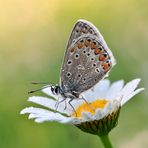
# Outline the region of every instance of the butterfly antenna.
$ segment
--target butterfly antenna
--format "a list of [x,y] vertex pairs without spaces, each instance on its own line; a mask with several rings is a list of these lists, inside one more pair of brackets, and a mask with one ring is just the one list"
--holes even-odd
[[51,87],[51,85],[49,85],[35,90],[29,91],[28,94],[40,91],[44,89],[45,88]]
[[32,81],[31,84],[50,84],[47,82],[38,82]]

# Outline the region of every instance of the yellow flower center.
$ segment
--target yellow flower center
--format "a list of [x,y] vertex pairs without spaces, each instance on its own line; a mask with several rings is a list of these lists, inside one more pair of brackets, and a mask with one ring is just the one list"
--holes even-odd
[[103,109],[104,107],[108,102],[107,100],[103,99],[104,100],[97,99],[97,100],[93,102],[88,104],[86,103],[84,103],[78,107],[72,115],[72,116],[81,118],[82,116],[82,112],[90,112],[93,116],[95,113],[96,109]]

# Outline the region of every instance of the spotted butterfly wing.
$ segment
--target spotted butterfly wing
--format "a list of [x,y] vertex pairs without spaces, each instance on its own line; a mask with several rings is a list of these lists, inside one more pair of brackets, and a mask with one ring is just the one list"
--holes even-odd
[[103,78],[104,78],[111,69],[115,64],[115,60],[112,53],[108,47],[102,36],[95,26],[89,22],[85,20],[78,20],[73,29],[69,40],[65,54],[64,60],[61,71],[61,76],[60,85],[62,89],[65,94],[71,94],[74,92],[76,97],[79,97],[79,94],[91,88]]

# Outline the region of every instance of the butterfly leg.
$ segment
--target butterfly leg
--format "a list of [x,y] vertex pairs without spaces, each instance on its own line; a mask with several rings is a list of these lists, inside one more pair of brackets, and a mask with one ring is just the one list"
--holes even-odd
[[77,118],[77,114],[75,109],[72,105],[71,103],[73,99],[70,99],[68,102],[69,104],[72,108],[75,113],[75,114]]
[[[55,105],[56,109],[55,107],[55,111],[57,111],[59,104],[63,102],[64,100],[65,102],[66,105],[66,99],[66,98],[63,99],[59,101],[59,97]],[[64,111],[66,108],[68,106],[64,105],[66,106],[65,108],[64,106]]]
[[84,100],[85,103],[89,105],[89,104],[86,99],[82,96],[81,99]]
[[57,108],[59,100],[59,96],[55,104],[56,109]]
[[84,102],[88,105],[91,110],[95,110],[91,105],[91,103],[87,102],[87,101],[82,95],[81,99],[85,101]]
[[67,107],[66,98],[65,100],[65,105],[64,109],[65,111]]

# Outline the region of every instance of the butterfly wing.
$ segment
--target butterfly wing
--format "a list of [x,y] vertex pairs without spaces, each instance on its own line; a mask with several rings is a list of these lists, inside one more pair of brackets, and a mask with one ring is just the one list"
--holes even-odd
[[101,36],[98,34],[100,34],[95,26],[91,23],[85,20],[80,19],[80,20],[77,21],[73,28],[68,42],[67,49],[70,47],[73,42],[75,42],[76,39],[84,34],[91,34],[98,37]]
[[92,87],[104,77],[107,75],[107,74],[115,64],[115,60],[112,54],[112,53],[108,47],[102,36],[95,26],[89,22],[85,20],[78,20],[73,29],[67,46],[67,51],[66,49],[64,60],[61,71],[61,80],[60,84],[62,89],[63,89],[64,93],[70,93],[74,91],[78,94],[87,90]]

